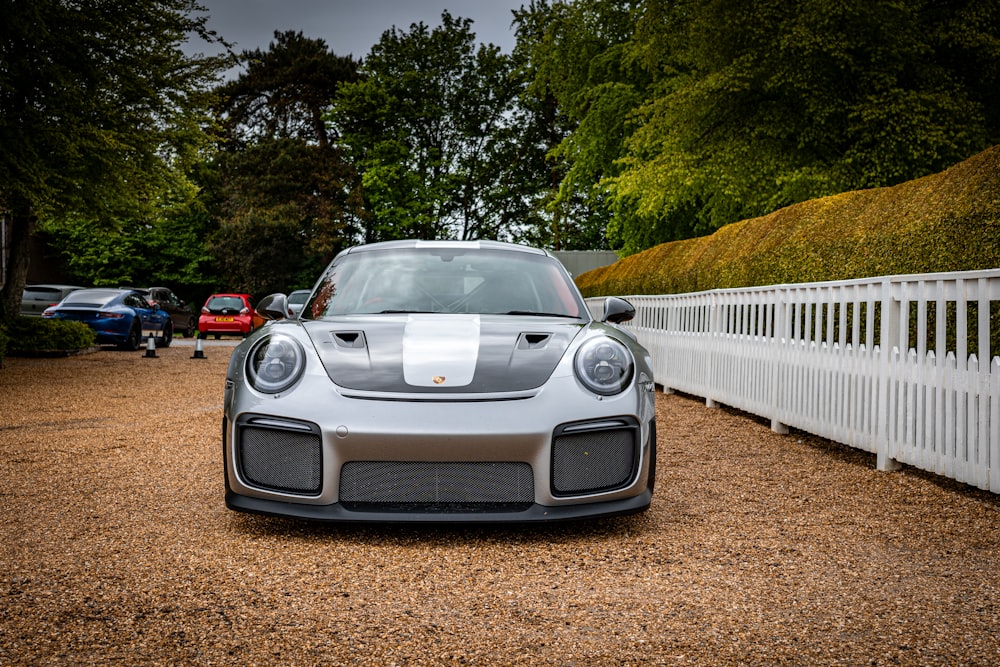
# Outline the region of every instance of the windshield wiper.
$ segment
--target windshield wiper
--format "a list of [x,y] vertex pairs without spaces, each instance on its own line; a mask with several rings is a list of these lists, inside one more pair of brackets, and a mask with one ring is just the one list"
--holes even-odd
[[434,314],[439,311],[414,310],[404,309],[387,309],[385,310],[379,311],[375,314]]
[[553,313],[529,311],[517,310],[513,310],[498,314],[507,315],[532,316],[561,318],[580,319],[576,316],[560,313]]

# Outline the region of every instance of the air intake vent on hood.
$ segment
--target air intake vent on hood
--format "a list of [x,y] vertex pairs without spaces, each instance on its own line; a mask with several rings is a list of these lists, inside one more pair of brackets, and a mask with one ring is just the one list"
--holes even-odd
[[551,334],[545,333],[521,333],[517,342],[517,349],[541,349],[545,347],[551,338]]
[[362,349],[366,347],[366,343],[364,333],[360,331],[351,332],[345,331],[333,332],[333,336],[334,340],[338,346],[346,348],[358,348]]

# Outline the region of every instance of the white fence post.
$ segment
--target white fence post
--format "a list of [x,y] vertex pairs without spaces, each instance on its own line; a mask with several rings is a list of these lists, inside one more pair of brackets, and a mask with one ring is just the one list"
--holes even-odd
[[881,311],[879,319],[880,327],[880,346],[883,351],[879,372],[879,404],[877,416],[879,427],[876,445],[876,466],[878,470],[895,470],[901,466],[894,458],[892,445],[896,422],[894,418],[896,407],[893,402],[898,402],[898,388],[895,380],[896,370],[899,366],[899,359],[905,359],[905,353],[893,345],[899,339],[900,321],[900,305],[894,298],[892,292],[892,284],[889,278],[884,278],[881,282]]

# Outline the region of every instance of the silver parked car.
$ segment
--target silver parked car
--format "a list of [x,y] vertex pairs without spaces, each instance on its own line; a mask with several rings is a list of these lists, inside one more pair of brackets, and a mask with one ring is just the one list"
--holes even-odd
[[26,286],[23,291],[20,314],[26,316],[33,316],[40,317],[46,309],[59,303],[68,293],[85,288],[80,286],[59,284],[38,284]]
[[652,500],[655,465],[654,381],[649,354],[620,324],[634,316],[634,308],[619,298],[606,299],[602,321],[595,321],[562,264],[545,251],[504,243],[399,241],[357,247],[340,253],[326,270],[299,318],[287,318],[287,298],[279,293],[263,299],[257,312],[273,321],[243,341],[231,355],[223,400],[226,504],[232,510],[321,520],[393,522],[528,522],[628,514],[645,510]]
[[289,317],[297,317],[301,312],[312,290],[294,290],[287,296],[288,314]]

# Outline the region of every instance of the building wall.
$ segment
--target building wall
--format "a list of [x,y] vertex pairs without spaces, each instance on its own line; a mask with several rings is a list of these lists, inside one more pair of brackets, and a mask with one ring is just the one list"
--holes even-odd
[[588,271],[612,264],[618,260],[617,252],[611,251],[552,251],[553,255],[562,262],[571,275],[575,277]]

